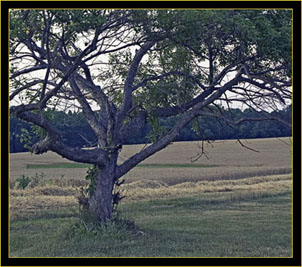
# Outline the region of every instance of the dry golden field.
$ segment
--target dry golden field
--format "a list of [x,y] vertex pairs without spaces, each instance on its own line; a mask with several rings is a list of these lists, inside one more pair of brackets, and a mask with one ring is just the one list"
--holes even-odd
[[[170,199],[191,196],[191,197],[203,195],[205,199],[211,200],[230,201],[244,199],[255,199],[266,196],[272,196],[284,193],[291,192],[292,188],[292,178],[291,174],[271,175],[232,180],[201,181],[197,182],[185,182],[170,186],[160,181],[144,180],[139,180],[123,185],[121,190],[122,194],[127,197],[122,201],[125,203],[148,200]],[[79,194],[79,188],[72,186],[45,185],[32,188],[26,188],[25,190],[15,189],[10,189],[10,217],[12,220],[24,216],[34,216],[40,213],[55,209],[57,210],[69,208],[78,209],[77,197]]]
[[[260,152],[258,153],[242,147],[236,140],[218,141],[205,145],[205,148],[209,159],[203,156],[196,162],[190,164],[190,158],[201,152],[197,142],[176,142],[142,162],[144,164],[154,164],[154,166],[136,167],[124,176],[127,182],[131,182],[139,180],[158,180],[171,185],[183,182],[207,180],[243,178],[253,176],[290,173],[292,165],[292,146],[289,138],[277,138],[272,139],[258,139],[242,140],[243,144]],[[13,181],[21,175],[31,176],[43,173],[46,179],[64,179],[82,179],[86,174],[87,168],[51,168],[27,169],[27,164],[47,164],[68,163],[69,161],[52,152],[47,152],[46,154],[40,155],[35,155],[28,153],[16,153],[10,155],[10,181]],[[129,145],[124,147],[120,155],[120,162],[122,162],[135,153],[144,147],[144,145]],[[209,166],[215,167],[192,168],[196,165],[204,165]],[[167,166],[160,167],[156,167],[157,164],[166,164]],[[186,165],[181,168],[181,164]],[[179,167],[175,168],[178,163]],[[173,164],[169,168],[169,164]]]
[[[278,139],[258,139],[242,140],[243,144],[258,151],[258,153],[242,147],[236,140],[219,141],[205,145],[205,149],[209,158],[203,157],[191,165],[197,164],[212,165],[216,167],[200,168],[159,168],[135,168],[125,175],[126,181],[134,181],[138,179],[159,180],[171,184],[175,184],[183,182],[192,181],[241,178],[262,175],[290,173],[292,165],[292,150],[288,138]],[[190,164],[190,158],[200,152],[199,142],[177,142],[172,144],[162,151],[145,160],[143,163],[150,164]],[[127,146],[125,150],[121,155],[121,160],[127,159],[131,155],[143,147],[141,145]]]
[[[121,187],[122,193],[127,197],[122,201],[127,202],[143,200],[182,197],[188,195],[198,195],[202,194],[211,199],[225,198],[230,200],[241,198],[255,198],[265,195],[272,195],[292,191],[292,177],[291,172],[292,164],[292,149],[288,138],[281,139],[260,139],[242,141],[246,145],[261,152],[257,153],[245,148],[235,141],[220,141],[206,147],[209,159],[203,157],[191,164],[189,158],[199,153],[198,142],[179,142],[172,144],[162,151],[154,155],[143,162],[144,166],[136,167],[123,177],[128,181]],[[12,219],[25,215],[34,215],[42,211],[65,208],[78,207],[76,196],[79,194],[79,187],[88,183],[84,178],[86,174],[87,168],[51,168],[27,169],[27,164],[57,164],[70,162],[53,153],[49,152],[39,156],[28,153],[10,154],[10,161],[10,215]],[[21,175],[30,176],[43,173],[44,182],[33,187],[29,186],[24,190],[16,189],[14,180]],[[120,158],[121,162],[143,147],[142,145],[125,146]]]

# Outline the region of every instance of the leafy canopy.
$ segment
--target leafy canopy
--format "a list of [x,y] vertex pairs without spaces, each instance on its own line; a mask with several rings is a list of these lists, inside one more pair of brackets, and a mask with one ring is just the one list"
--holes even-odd
[[[257,110],[276,109],[291,101],[292,12],[288,10],[184,10],[177,9],[157,10],[117,10],[113,9],[41,10],[25,10],[15,9],[10,11],[10,99],[19,104],[11,107],[11,112],[43,129],[40,137],[46,139],[51,135],[53,140],[59,138],[59,132],[51,126],[52,121],[47,115],[46,110],[62,110],[83,111],[84,116],[97,137],[99,146],[105,149],[122,143],[136,131],[144,128],[147,119],[155,130],[154,144],[166,135],[165,143],[175,138],[182,128],[196,117],[211,113],[216,117],[222,114],[220,106],[228,107],[233,103]],[[171,117],[180,116],[179,120],[169,133],[159,125],[160,117]]]

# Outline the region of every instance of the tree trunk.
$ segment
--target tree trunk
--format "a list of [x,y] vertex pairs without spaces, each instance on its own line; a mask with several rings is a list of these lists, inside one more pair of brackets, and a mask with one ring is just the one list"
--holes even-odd
[[98,174],[95,180],[94,189],[89,198],[89,215],[97,221],[104,221],[112,219],[113,211],[113,194],[112,196],[114,181],[114,170],[116,166],[116,162],[110,162],[107,166],[103,167],[98,167]]

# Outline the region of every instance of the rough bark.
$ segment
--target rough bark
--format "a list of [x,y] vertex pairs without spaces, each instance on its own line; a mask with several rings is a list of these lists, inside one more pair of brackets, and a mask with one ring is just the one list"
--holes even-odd
[[98,221],[104,221],[111,220],[113,215],[113,190],[115,178],[115,170],[117,163],[117,152],[109,154],[109,159],[108,163],[104,166],[98,166],[98,174],[94,183],[94,187],[89,197],[89,212],[92,217]]
[[94,191],[90,197],[89,198],[89,211],[92,216],[98,221],[103,221],[110,220],[112,217],[113,209],[112,196],[113,184],[112,179],[113,181],[112,175],[105,169],[107,168],[104,168],[100,169],[99,173],[95,182],[95,186]]

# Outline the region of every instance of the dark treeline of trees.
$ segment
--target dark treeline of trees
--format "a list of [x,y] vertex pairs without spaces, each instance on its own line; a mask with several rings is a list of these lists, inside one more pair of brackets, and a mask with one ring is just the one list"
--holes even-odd
[[[250,109],[241,110],[239,109],[232,109],[228,111],[224,110],[224,118],[228,118],[228,120],[224,120],[206,115],[194,120],[181,131],[176,141],[216,140],[251,138],[263,138],[292,136],[292,129],[277,120],[257,120],[268,114],[256,112]],[[97,140],[93,131],[85,119],[82,113],[74,113],[70,111],[67,113],[63,111],[49,111],[44,114],[61,132],[64,140],[67,145],[74,147],[89,147],[96,146]],[[23,152],[30,150],[30,146],[45,136],[45,132],[38,127],[12,116],[10,118],[10,153]],[[137,134],[128,138],[124,144],[142,144],[151,142],[161,137],[165,132],[170,130],[178,119],[178,115],[160,120],[153,118],[149,118],[147,125]],[[291,105],[279,112],[273,112],[269,114],[291,125],[292,117],[292,107]],[[252,118],[256,119],[244,121],[239,124],[233,124],[229,121],[238,121],[246,118]]]

